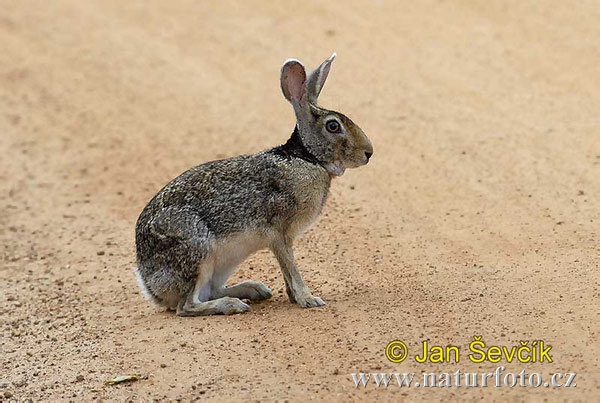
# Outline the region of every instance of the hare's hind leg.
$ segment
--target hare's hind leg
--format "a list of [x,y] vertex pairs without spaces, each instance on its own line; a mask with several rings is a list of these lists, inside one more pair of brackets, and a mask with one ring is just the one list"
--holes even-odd
[[273,296],[273,292],[267,286],[260,282],[251,280],[247,280],[229,287],[221,287],[213,290],[213,297],[230,297],[254,300],[262,300],[270,298]]
[[189,302],[189,300],[182,300],[178,306],[177,311],[177,316],[204,316],[220,314],[228,315],[232,314],[246,312],[251,308],[239,299],[227,297],[223,297],[216,300],[212,300],[204,302]]
[[262,249],[268,245],[265,235],[257,231],[249,231],[242,234],[238,234],[220,242],[213,255],[214,259],[214,273],[212,277],[212,289],[211,294],[212,298],[230,297],[254,300],[262,300],[267,299],[273,296],[273,292],[264,284],[260,282],[251,280],[243,281],[235,285],[227,287],[225,285],[229,277],[236,269],[238,265],[242,262],[250,255],[256,251]]
[[195,302],[188,299],[182,299],[179,304],[177,310],[177,316],[203,316],[221,314],[227,315],[249,311],[250,307],[239,299],[238,298],[224,297],[219,299],[202,302]]
[[190,291],[186,297],[181,299],[177,308],[177,316],[203,316],[219,314],[223,314],[227,315],[249,311],[250,307],[238,298],[224,297],[211,300],[212,274],[212,269],[205,267],[201,267],[195,287]]

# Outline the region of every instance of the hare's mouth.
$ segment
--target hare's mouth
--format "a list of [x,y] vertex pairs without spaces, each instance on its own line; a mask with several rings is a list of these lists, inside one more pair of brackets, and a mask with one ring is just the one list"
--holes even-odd
[[346,168],[345,167],[341,161],[336,161],[325,164],[325,168],[331,175],[338,176],[342,176],[344,173]]

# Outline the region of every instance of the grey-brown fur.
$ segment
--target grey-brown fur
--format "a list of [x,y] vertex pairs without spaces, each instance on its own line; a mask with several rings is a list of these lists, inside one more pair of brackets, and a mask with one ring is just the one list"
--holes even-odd
[[[256,154],[209,162],[190,169],[168,183],[146,206],[138,219],[136,227],[137,268],[136,273],[142,289],[155,303],[176,310],[179,315],[186,316],[244,312],[250,308],[240,298],[255,300],[272,297],[272,292],[262,282],[246,281],[231,287],[225,287],[226,280],[240,262],[256,250],[270,247],[280,264],[290,300],[304,307],[325,305],[321,299],[312,295],[302,280],[292,250],[293,240],[313,223],[325,203],[332,177],[343,174],[345,169],[366,164],[372,152],[372,146],[362,131],[345,115],[316,106],[316,100],[331,66],[333,56],[324,62],[307,78],[303,67],[298,61],[290,60],[282,68],[282,91],[294,107],[297,119],[296,128],[286,144]],[[332,134],[329,129],[338,127],[339,131]],[[340,126],[329,122],[334,119]]]

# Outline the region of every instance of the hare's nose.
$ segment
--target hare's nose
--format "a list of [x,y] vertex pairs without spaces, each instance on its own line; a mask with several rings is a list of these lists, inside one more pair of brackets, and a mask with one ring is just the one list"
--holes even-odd
[[365,155],[367,159],[367,163],[368,162],[370,158],[373,154],[372,152],[365,152]]

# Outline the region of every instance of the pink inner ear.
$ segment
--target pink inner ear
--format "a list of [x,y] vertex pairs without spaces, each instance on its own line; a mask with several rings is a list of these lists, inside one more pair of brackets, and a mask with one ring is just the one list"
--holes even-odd
[[285,76],[285,80],[288,91],[292,100],[299,101],[304,94],[305,90],[305,86],[306,74],[304,68],[299,64],[293,64],[286,69]]

